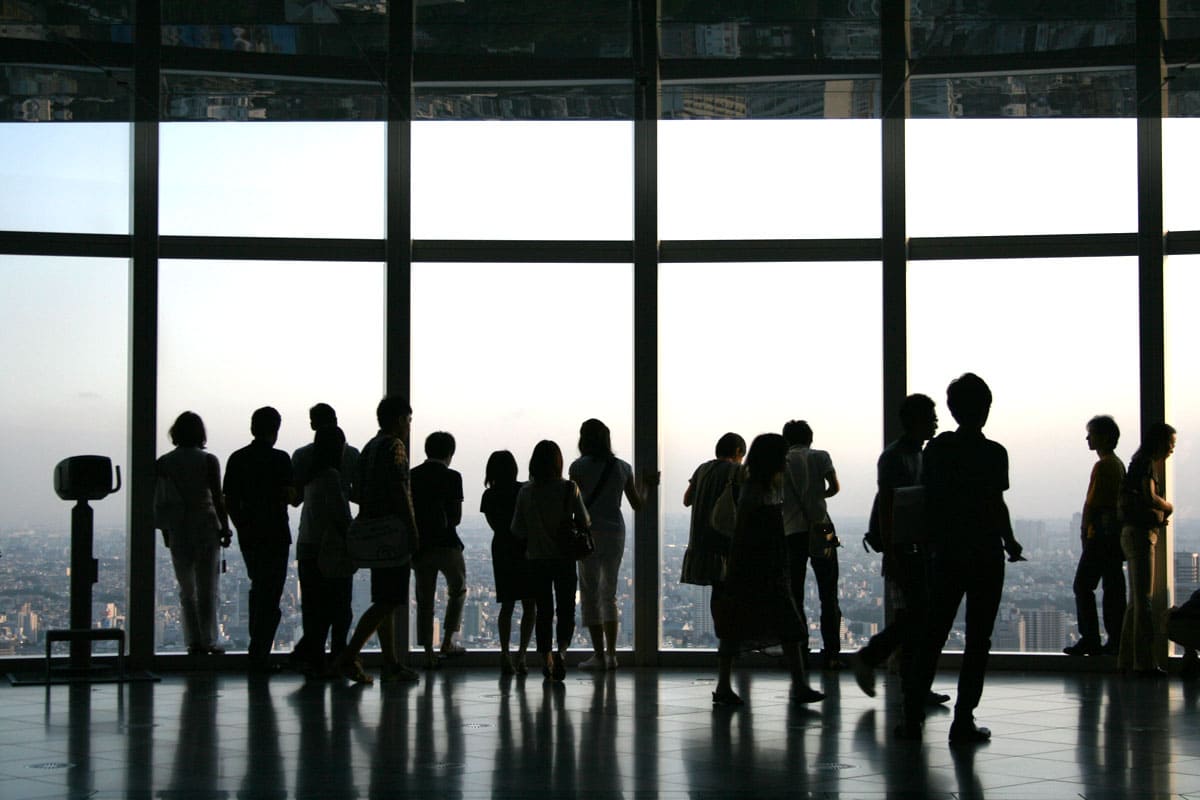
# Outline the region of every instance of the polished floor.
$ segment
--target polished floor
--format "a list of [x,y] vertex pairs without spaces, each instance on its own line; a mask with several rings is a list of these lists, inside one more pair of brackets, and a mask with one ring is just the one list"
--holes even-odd
[[[998,673],[990,674],[978,720],[993,729],[994,741],[984,746],[954,750],[947,745],[948,710],[931,715],[923,744],[891,740],[898,691],[894,681],[882,680],[877,699],[862,696],[849,673],[821,675],[826,702],[810,707],[788,705],[786,676],[772,670],[744,670],[736,680],[747,706],[735,710],[711,707],[712,674],[689,670],[621,670],[596,677],[575,671],[560,685],[544,684],[540,674],[517,680],[479,669],[444,669],[409,685],[356,687],[341,683],[309,683],[290,673],[259,680],[228,673],[166,675],[160,683],[0,688],[0,798],[15,798],[664,797],[908,797],[1065,798],[1200,797],[1200,689],[1171,681],[1142,681],[1104,675]],[[953,693],[952,675],[942,674],[935,686]]]

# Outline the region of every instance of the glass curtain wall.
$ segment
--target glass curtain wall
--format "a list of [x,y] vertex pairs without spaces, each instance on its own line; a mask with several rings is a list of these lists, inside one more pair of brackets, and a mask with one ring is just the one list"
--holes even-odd
[[[630,3],[593,0],[547,16],[510,2],[417,5],[412,28],[388,17],[388,4],[322,3],[323,19],[263,9],[231,19],[228,4],[161,2],[161,56],[134,74],[140,3],[53,3],[0,34],[21,52],[0,67],[6,123],[0,127],[0,306],[5,313],[3,371],[32,389],[7,401],[19,435],[126,460],[132,386],[157,394],[157,452],[176,413],[190,407],[209,421],[210,449],[223,460],[248,439],[249,412],[268,402],[284,412],[283,449],[308,441],[307,407],[320,399],[335,405],[352,443],[371,435],[374,402],[401,373],[415,404],[414,452],[429,430],[458,431],[469,515],[484,548],[477,502],[485,453],[507,445],[523,464],[532,441],[497,444],[490,414],[533,419],[572,456],[579,421],[597,415],[610,424],[619,456],[633,460],[633,364],[658,359],[661,498],[660,546],[661,649],[705,646],[703,597],[682,597],[674,563],[687,532],[679,501],[687,479],[723,430],[775,430],[788,417],[809,418],[844,482],[831,506],[850,552],[874,491],[873,459],[884,442],[884,395],[900,382],[943,403],[946,381],[968,368],[991,380],[997,401],[990,428],[1011,454],[1010,504],[1037,559],[1010,571],[1007,650],[1055,651],[1074,636],[1069,581],[1077,541],[1071,532],[1091,458],[1081,442],[1087,417],[1106,411],[1119,418],[1126,459],[1162,388],[1138,383],[1164,365],[1168,415],[1181,431],[1168,486],[1177,502],[1175,570],[1193,565],[1187,434],[1192,395],[1188,321],[1198,251],[1193,119],[1200,95],[1186,51],[1197,27],[1189,4],[1168,3],[1162,42],[1168,76],[1162,142],[1162,208],[1169,263],[1137,263],[1135,233],[1153,237],[1155,196],[1139,198],[1138,88],[1134,4],[1121,1],[1017,14],[992,2],[949,19],[914,3],[903,30],[888,30],[870,3],[810,12],[739,1],[716,10],[663,1],[654,42],[644,41]],[[23,550],[12,534],[65,526],[68,508],[46,489],[56,450],[25,444],[48,461],[7,468],[0,523],[5,570]],[[39,541],[46,608],[0,608],[0,654],[31,646],[67,604],[59,557]],[[889,313],[880,303],[896,242],[908,236],[913,253],[903,291],[908,362],[885,360]],[[846,648],[881,620],[877,572],[864,562],[861,581],[843,568]],[[754,362],[755,380],[738,373],[731,401],[710,406],[699,382],[725,374],[697,354],[710,351]],[[129,373],[131,322],[158,319],[157,379]],[[384,67],[396,28],[411,35],[416,56],[410,86],[388,86]],[[786,345],[762,354],[744,344],[757,331],[798,340],[815,372],[799,382]],[[1165,354],[1136,303],[1165,271]],[[536,388],[540,364],[584,354],[580,383]],[[904,89],[885,97],[885,44],[901,37],[908,45]],[[116,498],[96,505],[120,559],[130,517]],[[240,591],[235,545],[226,581],[227,640],[234,646]],[[170,571],[155,594],[158,648],[170,650]],[[130,300],[130,273],[150,263],[160,276],[156,301]],[[657,303],[658,334],[635,340],[632,319],[641,302]],[[159,147],[135,150],[130,120],[149,109]],[[635,152],[634,116],[656,117],[654,153]],[[635,67],[658,75],[646,110],[632,99]],[[96,590],[117,599],[103,619],[120,619],[125,576]],[[657,298],[638,295],[635,272],[657,269]],[[655,620],[654,609],[631,608],[624,615],[626,633]],[[907,115],[903,142],[889,138],[880,116]],[[149,205],[158,231],[134,230],[130,212]],[[488,351],[498,345],[523,380],[508,380]],[[157,199],[134,187],[134,172],[157,176]],[[410,230],[412,242],[387,241],[389,197],[393,232]],[[661,264],[630,264],[658,244]],[[479,646],[487,646],[487,607],[479,608]],[[502,384],[481,401],[479,374]],[[953,300],[978,298],[970,314]]]

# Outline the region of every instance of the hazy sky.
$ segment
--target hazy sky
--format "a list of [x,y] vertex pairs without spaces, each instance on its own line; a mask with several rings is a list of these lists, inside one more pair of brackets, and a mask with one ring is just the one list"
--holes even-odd
[[[841,474],[844,492],[830,503],[834,519],[866,516],[874,490],[874,461],[882,444],[879,264],[673,264],[660,267],[660,447],[665,511],[676,511],[688,476],[726,429],[751,437],[794,417],[808,418]],[[1080,507],[1092,457],[1083,445],[1084,423],[1093,413],[1114,413],[1126,433],[1118,452],[1128,459],[1137,436],[1136,259],[912,263],[909,273],[909,388],[934,396],[945,429],[944,386],[966,368],[990,381],[996,400],[989,431],[1011,450],[1013,514],[1019,517],[1067,517]],[[469,512],[477,510],[484,459],[492,449],[511,448],[523,467],[537,438],[556,438],[571,459],[580,420],[595,415],[611,425],[618,454],[630,459],[632,447],[632,268],[628,265],[416,264],[413,273],[414,451],[431,429],[448,429],[457,436]],[[208,422],[211,450],[222,458],[249,439],[248,416],[257,405],[274,404],[285,416],[280,445],[289,450],[310,439],[305,410],[318,400],[335,404],[352,443],[368,439],[383,381],[383,269],[377,264],[164,261],[161,268],[159,441],[177,412],[191,407]],[[67,521],[67,505],[52,496],[49,470],[64,455],[99,451],[124,464],[128,263],[121,260],[0,257],[0,352],[4,352],[6,456],[0,462],[0,529]],[[912,236],[1133,231],[1137,227],[1134,120],[920,120],[907,123],[909,232]],[[879,235],[879,121],[665,122],[660,125],[660,234],[662,238],[871,237]],[[413,127],[413,233],[416,238],[628,239],[632,234],[632,125],[628,123],[421,123]],[[184,123],[162,125],[162,233],[381,238],[384,218],[384,128],[373,123]],[[0,124],[0,228],[127,233],[129,126]],[[1167,267],[1171,417],[1180,429],[1175,488],[1188,498],[1200,471],[1188,445],[1200,383],[1195,369],[1197,258],[1176,258]],[[1200,229],[1193,187],[1200,173],[1192,120],[1166,120],[1165,219],[1173,229]],[[121,524],[124,497],[96,504],[99,524]]]

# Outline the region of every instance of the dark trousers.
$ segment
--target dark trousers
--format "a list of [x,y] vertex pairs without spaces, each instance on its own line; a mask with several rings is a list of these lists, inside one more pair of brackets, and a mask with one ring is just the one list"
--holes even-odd
[[1099,646],[1101,642],[1099,617],[1094,593],[1102,583],[1103,589],[1102,604],[1105,628],[1110,644],[1118,645],[1121,638],[1121,631],[1127,603],[1123,560],[1118,531],[1117,535],[1097,537],[1087,541],[1084,545],[1074,580],[1073,589],[1076,603],[1078,627],[1081,641]]
[[840,651],[840,629],[842,617],[838,600],[838,588],[839,568],[836,549],[832,558],[809,558],[808,533],[796,533],[785,537],[789,559],[791,588],[796,605],[805,623],[806,637],[800,644],[802,654],[808,651],[807,620],[805,613],[805,583],[808,565],[811,561],[813,572],[816,580],[820,605],[820,622],[824,653],[827,657],[837,655]]
[[279,605],[287,575],[290,545],[286,542],[275,543],[239,544],[251,584],[249,592],[249,654],[251,661],[266,661],[270,655],[281,613]]
[[907,719],[920,719],[929,689],[924,687],[916,669],[918,653],[924,651],[929,624],[930,602],[930,562],[927,553],[910,549],[889,560],[888,580],[898,589],[902,605],[896,610],[893,620],[879,633],[871,638],[859,655],[871,668],[880,665],[899,648],[900,670],[905,715]]
[[939,654],[946,641],[962,602],[965,597],[965,646],[960,670],[955,711],[956,716],[970,716],[980,701],[991,643],[991,638],[1002,595],[1005,570],[1004,553],[998,549],[995,553],[957,553],[935,557],[931,567],[931,606],[929,638],[919,657],[920,696],[927,694],[932,684]]
[[555,649],[555,643],[551,638],[556,636],[558,650],[567,649],[573,637],[575,628],[575,598],[577,587],[576,562],[568,558],[553,559],[529,559],[530,576],[537,604],[536,621],[536,632],[537,652],[541,654],[548,653]]
[[335,657],[345,649],[350,629],[353,622],[352,603],[353,577],[330,577],[323,575],[319,567],[318,558],[298,558],[297,565],[302,605],[302,637],[295,647],[296,654],[315,668],[324,667],[325,644],[327,637],[331,635],[330,656]]

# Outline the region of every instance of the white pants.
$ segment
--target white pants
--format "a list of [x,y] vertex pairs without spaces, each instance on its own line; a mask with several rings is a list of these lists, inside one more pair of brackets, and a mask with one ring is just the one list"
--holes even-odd
[[615,596],[618,576],[624,552],[625,532],[593,532],[597,551],[578,563],[581,621],[584,626],[591,626],[618,621],[618,610]]
[[211,546],[191,547],[181,546],[170,550],[174,570],[179,586],[183,629],[186,646],[190,649],[207,650],[215,645],[217,637],[216,613],[220,550],[218,543],[214,541]]

